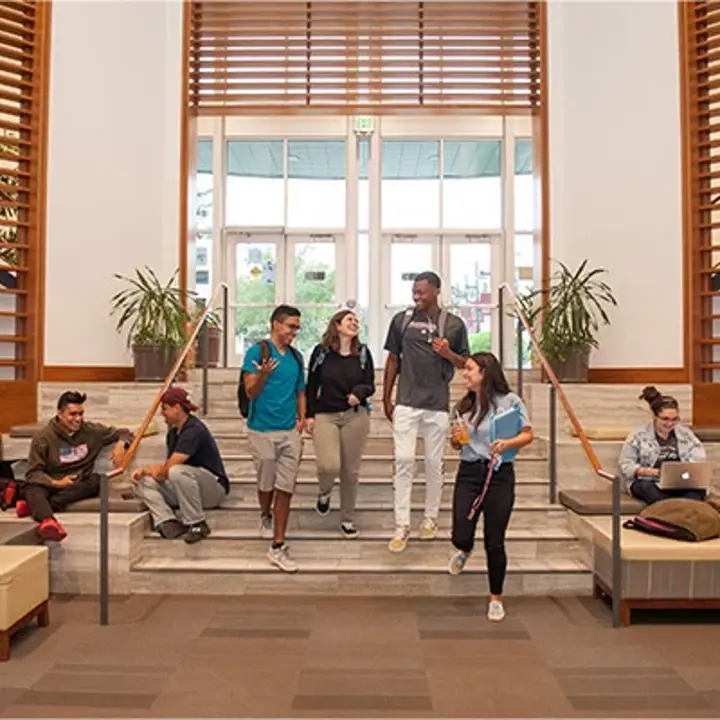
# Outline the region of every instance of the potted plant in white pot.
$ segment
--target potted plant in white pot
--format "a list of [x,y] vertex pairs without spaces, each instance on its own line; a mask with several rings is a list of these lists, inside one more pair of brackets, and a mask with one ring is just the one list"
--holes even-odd
[[153,269],[146,267],[142,270],[136,268],[134,277],[115,274],[115,278],[123,282],[126,287],[114,295],[111,301],[111,315],[117,316],[116,331],[127,333],[127,343],[133,354],[136,381],[162,381],[170,371],[188,337],[188,328],[191,318],[183,300],[183,293],[176,284],[178,273],[177,269],[166,283],[161,283]]
[[588,269],[588,261],[586,258],[575,271],[571,271],[564,263],[558,263],[559,269],[552,275],[548,293],[538,288],[519,298],[537,336],[540,348],[547,358],[560,382],[587,382],[591,349],[598,347],[597,335],[601,326],[610,324],[608,309],[618,304],[611,288],[602,278],[609,272],[603,268]]

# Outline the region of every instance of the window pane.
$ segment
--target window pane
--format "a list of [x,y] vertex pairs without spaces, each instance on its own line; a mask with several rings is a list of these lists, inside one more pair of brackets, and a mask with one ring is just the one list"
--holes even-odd
[[273,243],[238,243],[236,247],[235,268],[236,297],[237,301],[235,329],[236,335],[236,352],[242,356],[249,346],[267,336],[269,325],[269,319],[276,301],[276,291],[277,245]]
[[534,186],[532,159],[532,141],[528,139],[517,139],[515,143],[515,164],[514,187],[515,219],[515,231],[535,231],[535,209]]
[[213,215],[213,166],[212,162],[213,150],[213,140],[198,140],[198,147],[196,189],[196,218],[198,230],[212,229]]
[[466,323],[468,330],[469,345],[471,353],[491,350],[491,335],[492,309],[478,306],[492,304],[491,253],[491,246],[487,243],[463,243],[450,245],[450,274],[451,294],[450,303]]
[[227,144],[227,170],[226,217],[227,225],[241,227],[257,227],[266,226],[281,227],[285,226],[284,211],[284,173],[283,150],[284,144],[282,140],[260,141],[231,140]]
[[382,144],[382,225],[383,229],[428,228],[439,228],[440,218],[439,141],[384,140]]
[[533,234],[517,234],[515,237],[515,276],[516,290],[523,293],[526,289],[530,289],[534,286],[535,272],[535,259],[536,251]]
[[369,163],[370,141],[366,138],[361,138],[358,142],[358,231],[369,231],[370,222],[369,181]]
[[396,307],[405,306],[412,304],[412,287],[415,277],[423,271],[432,270],[432,243],[392,243],[391,248],[391,304]]
[[195,249],[196,253],[195,260],[195,290],[200,298],[210,300],[212,288],[211,282],[212,278],[212,234],[202,232],[197,234]]
[[464,140],[460,141],[446,140],[443,144],[443,227],[450,229],[490,229],[501,228],[502,222],[501,140]]
[[358,274],[357,281],[358,293],[356,311],[361,323],[361,336],[364,342],[368,342],[368,327],[367,320],[369,305],[370,286],[369,277],[369,235],[361,232],[358,236],[357,259],[357,270]]
[[344,140],[289,140],[288,145],[288,226],[296,228],[341,228],[345,226],[346,206],[346,146]]

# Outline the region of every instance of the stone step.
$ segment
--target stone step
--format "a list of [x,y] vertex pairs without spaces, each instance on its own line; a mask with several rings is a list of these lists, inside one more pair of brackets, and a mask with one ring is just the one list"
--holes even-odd
[[[370,502],[383,503],[392,508],[394,494],[392,477],[383,478],[361,478],[358,485],[358,500],[362,502]],[[520,476],[516,482],[516,496],[539,502],[547,501],[549,490],[548,483],[546,479]],[[232,477],[231,482],[231,494],[234,499],[244,502],[254,502],[257,497],[257,485],[254,477]],[[297,483],[294,497],[316,499],[319,491],[317,477],[299,477]],[[421,478],[413,483],[412,496],[413,502],[423,502],[425,492],[425,479]],[[454,477],[446,476],[442,492],[443,502],[451,503],[454,487]],[[333,507],[339,507],[340,485],[336,480],[332,501]]]
[[[568,512],[563,506],[517,497],[510,521],[510,527],[529,529],[540,533],[550,529],[568,529]],[[259,510],[257,500],[243,500],[233,497],[232,492],[219,509],[207,511],[208,522],[213,530],[246,530],[255,532],[259,525]],[[299,530],[318,531],[335,531],[339,523],[338,502],[328,516],[320,517],[315,510],[316,496],[297,496],[293,500],[288,529],[292,532]],[[395,525],[392,504],[388,502],[377,502],[362,500],[356,504],[355,521],[359,528],[365,531],[391,532]],[[440,530],[449,530],[452,523],[452,505],[448,502],[442,502],[438,522]],[[424,516],[424,499],[411,503],[411,527],[417,529]],[[482,528],[482,517],[478,524]]]
[[[456,577],[448,575],[446,562],[432,562],[410,559],[409,550],[397,556],[386,551],[378,561],[305,559],[298,573],[288,575],[271,566],[264,554],[254,558],[235,558],[179,559],[166,557],[141,560],[134,563],[130,575],[130,591],[138,593],[194,595],[272,595],[279,593],[290,595],[409,596],[486,596],[488,591],[483,552],[469,561],[467,571]],[[573,558],[523,560],[509,558],[504,594],[509,597],[523,595],[590,595],[592,586],[592,574],[581,561]]]
[[[333,530],[296,531],[288,535],[287,539],[292,548],[292,555],[300,563],[307,560],[382,562],[388,552],[387,546],[392,532],[369,530],[352,539],[344,538],[337,527]],[[269,539],[260,538],[257,532],[222,529],[214,533],[205,541],[190,546],[182,540],[166,541],[153,532],[146,535],[141,550],[141,559],[162,558],[195,559],[226,558],[251,559],[263,556],[267,551]],[[578,539],[568,529],[550,529],[542,533],[528,529],[513,529],[507,533],[506,543],[508,555],[516,559],[550,559],[558,557],[577,557],[580,546]],[[448,562],[453,553],[449,531],[443,530],[434,541],[420,541],[415,531],[403,556],[393,555],[398,566],[408,562],[434,564]],[[479,552],[469,562],[482,561],[482,533],[478,531],[477,538]]]
[[[366,455],[362,459],[360,477],[392,477],[394,470],[394,458],[391,454],[383,455]],[[255,477],[255,469],[250,454],[232,454],[223,452],[223,459],[228,477]],[[547,461],[539,458],[521,458],[516,463],[515,471],[517,476],[541,478],[547,471]],[[316,476],[316,456],[304,452],[300,463],[299,476],[304,477],[311,477]],[[454,474],[459,464],[459,458],[455,455],[447,455],[444,462],[444,469],[446,474]],[[416,477],[424,476],[424,459],[419,455],[416,460]]]

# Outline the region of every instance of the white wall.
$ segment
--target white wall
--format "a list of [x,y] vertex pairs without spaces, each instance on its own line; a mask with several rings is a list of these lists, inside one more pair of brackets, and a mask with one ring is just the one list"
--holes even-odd
[[613,324],[602,333],[601,346],[590,362],[595,367],[675,367],[683,365],[682,226],[680,115],[677,5],[673,0],[636,2],[549,0],[549,88],[551,183],[551,237],[553,258],[575,265],[587,256],[593,265],[606,267],[620,306],[613,313]]
[[129,273],[146,264],[167,278],[178,264],[182,34],[182,3],[178,1],[121,2],[58,0],[53,5],[48,177],[46,342],[45,365],[129,365],[133,363],[109,316],[109,298],[120,288],[112,273]]

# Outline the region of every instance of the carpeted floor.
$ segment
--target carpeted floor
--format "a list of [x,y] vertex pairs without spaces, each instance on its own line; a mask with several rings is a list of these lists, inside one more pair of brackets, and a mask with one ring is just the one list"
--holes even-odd
[[628,629],[612,630],[609,611],[601,602],[587,598],[508,598],[506,622],[495,625],[484,619],[484,602],[457,599],[398,599],[213,597],[201,598],[135,596],[112,601],[110,627],[98,626],[96,601],[89,598],[54,598],[51,608],[51,626],[46,629],[28,628],[14,640],[12,660],[0,664],[0,713],[5,717],[234,717],[720,717],[720,627],[715,616],[673,618],[673,623],[640,623]]

